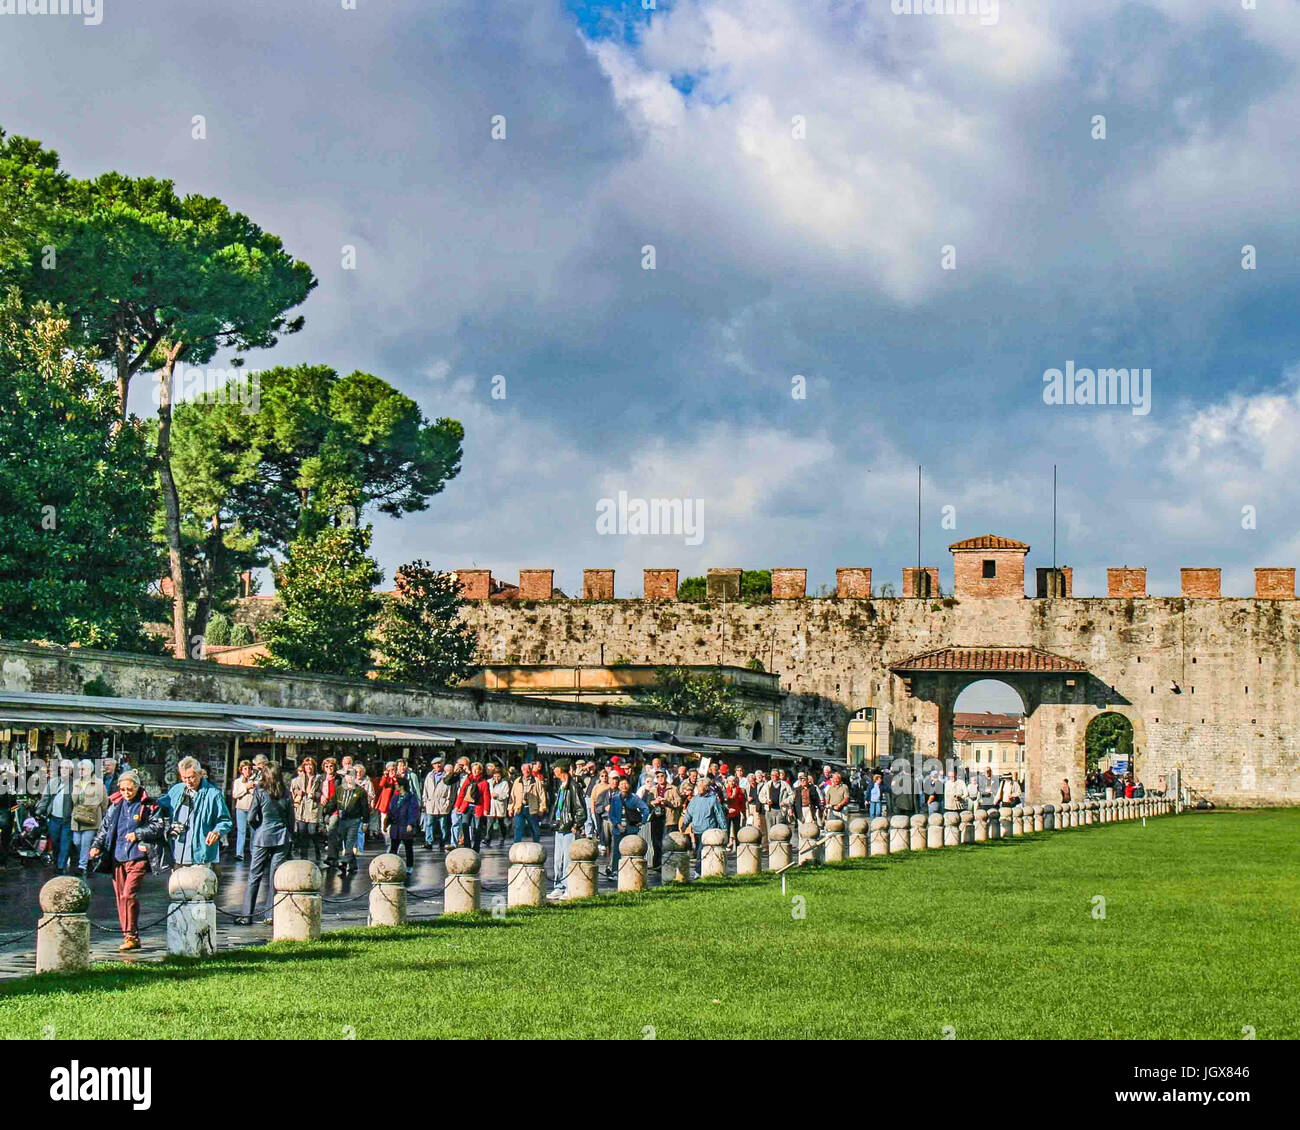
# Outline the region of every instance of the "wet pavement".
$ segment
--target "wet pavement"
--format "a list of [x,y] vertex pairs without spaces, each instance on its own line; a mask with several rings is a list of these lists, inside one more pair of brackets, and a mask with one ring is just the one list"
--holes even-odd
[[[40,887],[57,873],[52,866],[9,858],[0,873],[0,980],[27,975],[35,971],[35,927],[40,914],[38,898]],[[157,960],[166,954],[166,916],[169,910],[165,876],[147,875],[140,893],[140,949],[123,954],[116,950],[122,939],[110,877],[96,874],[87,879],[91,889],[92,956],[95,961]],[[336,869],[324,871],[322,930],[367,925],[370,860],[385,851],[377,837],[371,839],[354,876],[341,877]],[[233,921],[241,913],[249,862],[234,862],[232,854],[224,854],[218,897],[218,948],[257,945],[270,941],[272,926],[262,923],[260,912],[247,927]],[[421,842],[415,849],[415,863],[408,876],[408,919],[415,921],[442,913],[445,852],[426,849]],[[508,846],[485,847],[481,854],[482,907],[491,910],[495,900],[504,907],[509,865]],[[616,880],[604,877],[606,856],[599,857],[599,890],[616,890]],[[553,834],[542,835],[547,852],[547,890],[551,884]],[[647,885],[658,886],[659,873],[650,867]],[[728,856],[728,871],[734,871],[734,857]]]

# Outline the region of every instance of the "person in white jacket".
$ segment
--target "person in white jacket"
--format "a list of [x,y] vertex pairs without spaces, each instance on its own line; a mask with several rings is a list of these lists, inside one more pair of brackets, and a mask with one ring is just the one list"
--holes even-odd
[[943,792],[945,812],[959,812],[965,807],[967,792],[966,782],[958,778],[956,768],[953,767],[949,769]]

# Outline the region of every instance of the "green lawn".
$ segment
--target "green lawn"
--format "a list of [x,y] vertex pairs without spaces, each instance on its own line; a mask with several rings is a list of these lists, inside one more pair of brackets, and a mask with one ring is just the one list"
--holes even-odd
[[[202,963],[106,965],[86,974],[46,976],[0,985],[0,1033],[36,1039],[51,1025],[58,1038],[344,1038],[500,1037],[567,1038],[677,1038],[876,1037],[938,1039],[950,1025],[958,1038],[1239,1038],[1247,1025],[1262,1039],[1299,1037],[1296,941],[1300,936],[1300,809],[1196,814],[1073,830],[791,873],[784,898],[777,879],[727,880],[520,913],[504,920],[444,921],[399,929],[342,931],[313,945],[283,944],[237,952]],[[1105,919],[1092,916],[1096,895],[1105,897]],[[793,915],[796,894],[806,900],[802,920]]]

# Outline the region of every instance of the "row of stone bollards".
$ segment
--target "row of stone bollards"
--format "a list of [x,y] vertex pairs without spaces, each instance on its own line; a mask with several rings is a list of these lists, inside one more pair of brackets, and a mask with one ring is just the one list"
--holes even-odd
[[[1028,834],[1165,815],[1176,811],[1173,799],[1149,797],[884,817],[827,820],[823,829],[814,822],[801,823],[796,847],[791,826],[779,823],[768,829],[767,871],[778,872],[791,866],[945,848]],[[89,887],[78,877],[57,877],[42,886],[36,950],[36,972],[86,969],[90,964]],[[218,879],[212,868],[199,865],[173,869],[168,880],[170,907],[166,920],[168,954],[200,958],[215,953]],[[274,873],[273,940],[315,941],[321,937],[323,876],[316,863],[293,859],[280,865]],[[402,926],[407,920],[406,865],[397,855],[383,854],[370,862],[369,926]],[[506,907],[540,907],[546,904],[545,848],[539,843],[524,841],[511,846]],[[443,914],[474,914],[482,911],[479,853],[460,847],[447,854]],[[578,839],[570,845],[567,899],[591,898],[597,894],[598,846],[593,839]],[[618,891],[643,892],[647,879],[647,842],[635,833],[619,841]],[[662,884],[690,882],[692,861],[687,838],[677,831],[665,835],[661,875]],[[700,877],[725,877],[727,832],[713,828],[702,833]],[[760,829],[748,825],[737,832],[736,874],[757,875],[763,870]]]

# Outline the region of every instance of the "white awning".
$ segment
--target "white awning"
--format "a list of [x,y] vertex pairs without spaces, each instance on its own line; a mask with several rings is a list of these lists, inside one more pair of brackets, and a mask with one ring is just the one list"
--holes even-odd
[[456,738],[446,733],[429,730],[401,729],[397,728],[377,728],[372,731],[376,740],[380,745],[399,745],[408,746],[417,745],[447,747],[455,746]]
[[628,739],[609,739],[592,735],[565,734],[551,735],[584,747],[597,750],[624,750],[641,748],[640,744]]
[[508,735],[476,730],[448,730],[443,732],[449,737],[466,744],[482,745],[492,747],[524,749],[530,744],[530,739],[525,735]]
[[235,720],[262,731],[276,740],[299,741],[321,740],[333,741],[376,742],[375,733],[371,730],[333,723],[249,718],[242,717]]

